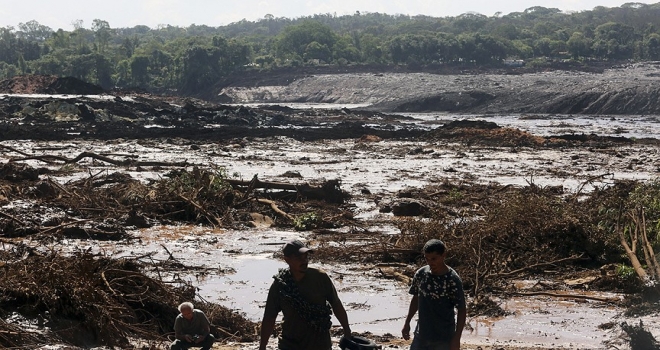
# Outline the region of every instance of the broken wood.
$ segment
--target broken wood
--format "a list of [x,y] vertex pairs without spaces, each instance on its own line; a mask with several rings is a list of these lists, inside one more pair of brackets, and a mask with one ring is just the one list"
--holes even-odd
[[239,187],[246,188],[245,193],[251,193],[255,188],[266,189],[275,189],[295,192],[298,196],[308,199],[318,199],[333,203],[342,203],[349,196],[339,188],[339,180],[329,180],[319,186],[313,186],[307,183],[297,184],[283,183],[279,182],[261,181],[255,176],[250,181],[231,179],[225,179],[225,181],[234,187]]
[[559,259],[554,261],[526,266],[526,267],[507,272],[503,272],[489,275],[486,277],[502,277],[514,275],[518,274],[527,270],[530,270],[541,267],[553,265],[560,263],[582,259],[584,255],[578,256],[573,256],[566,258]]
[[16,222],[22,226],[25,226],[25,223],[11,215],[4,212],[0,211],[0,216],[3,216],[11,220]]
[[410,283],[411,279],[410,277],[394,270],[394,268],[388,267],[380,267],[379,270],[382,275],[387,278],[394,279],[407,285]]
[[76,220],[66,223],[61,224],[47,229],[39,232],[39,234],[44,234],[49,232],[58,230],[58,229],[62,228],[76,224],[92,221],[92,219],[84,219],[82,220]]
[[538,292],[514,292],[513,295],[526,296],[537,296],[541,295],[554,297],[561,298],[565,298],[585,300],[591,300],[610,303],[620,302],[621,300],[617,298],[607,298],[595,297],[578,294],[567,294],[548,292],[544,292],[540,291]]
[[288,219],[292,220],[295,218],[289,214],[281,210],[274,201],[269,200],[260,198],[256,200],[260,203],[270,205],[271,209],[279,215]]
[[147,162],[137,161],[129,159],[128,160],[118,161],[108,157],[91,152],[83,152],[76,157],[67,161],[66,164],[76,163],[80,160],[86,158],[90,158],[106,162],[114,165],[123,166],[186,166],[188,165],[187,161],[181,162],[170,163],[166,162],[155,162],[151,161]]
[[[117,160],[98,154],[91,152],[83,152],[74,158],[69,158],[61,156],[51,155],[30,155],[20,151],[19,153],[25,157],[19,158],[13,158],[12,161],[38,160],[50,164],[61,162],[65,164],[69,164],[76,163],[85,158],[90,158],[118,166],[173,166],[184,167],[189,165],[188,161],[178,162],[143,161],[137,161],[133,159]],[[7,146],[1,146],[17,152],[19,152]]]
[[30,156],[30,155],[26,153],[16,149],[10,146],[2,145],[0,143],[0,148],[2,148],[16,153],[20,154],[24,156]]
[[218,226],[222,226],[222,220],[219,219],[209,212],[203,207],[197,203],[193,200],[186,197],[180,194],[179,193],[179,197],[189,204],[193,206],[203,214],[207,219],[210,223]]

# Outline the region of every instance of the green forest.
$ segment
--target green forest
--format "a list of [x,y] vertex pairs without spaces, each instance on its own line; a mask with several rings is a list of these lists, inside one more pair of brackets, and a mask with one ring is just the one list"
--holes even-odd
[[35,21],[0,28],[0,77],[5,78],[27,74],[70,76],[107,88],[135,88],[193,94],[207,89],[231,74],[244,71],[266,71],[284,67],[319,66],[404,66],[410,70],[447,65],[462,66],[501,66],[513,62],[530,66],[542,66],[557,61],[584,64],[594,61],[660,61],[660,4],[627,3],[619,7],[597,7],[592,10],[567,13],[555,8],[531,7],[522,12],[487,16],[476,13],[467,13],[453,17],[390,15],[379,13],[359,13],[343,16],[320,14],[292,19],[268,15],[257,21],[242,21],[223,26],[192,25],[185,27],[163,25],[156,28],[137,26],[130,28],[114,28],[106,21],[96,18],[88,29],[81,20],[72,22],[72,31],[51,28]]

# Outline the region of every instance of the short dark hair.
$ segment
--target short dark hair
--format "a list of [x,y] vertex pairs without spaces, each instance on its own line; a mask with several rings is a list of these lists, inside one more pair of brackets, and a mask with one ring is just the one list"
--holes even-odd
[[446,246],[443,241],[442,241],[438,239],[432,239],[428,241],[427,241],[422,250],[423,253],[432,253],[434,252],[440,254],[444,254],[446,250]]

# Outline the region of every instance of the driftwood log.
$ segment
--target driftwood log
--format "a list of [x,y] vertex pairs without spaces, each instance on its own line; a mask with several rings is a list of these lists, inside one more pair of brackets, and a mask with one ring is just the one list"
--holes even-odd
[[295,193],[297,198],[303,198],[309,200],[322,200],[331,203],[344,203],[349,196],[349,194],[341,190],[339,180],[329,180],[318,186],[313,186],[306,183],[298,184],[264,181],[258,180],[256,176],[250,181],[231,179],[225,179],[229,184],[236,188],[243,188],[246,197],[250,192],[257,188],[267,190],[281,190]]

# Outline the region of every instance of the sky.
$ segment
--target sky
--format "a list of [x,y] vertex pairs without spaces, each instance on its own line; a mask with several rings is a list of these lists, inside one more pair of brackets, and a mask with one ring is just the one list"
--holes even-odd
[[660,1],[582,0],[526,0],[510,1],[474,0],[283,0],[276,1],[254,0],[59,0],[0,0],[0,27],[10,26],[17,29],[19,24],[34,20],[53,29],[74,30],[72,22],[82,20],[83,27],[90,28],[95,19],[105,20],[113,28],[122,28],[144,25],[154,28],[163,25],[186,27],[192,24],[218,27],[242,20],[255,21],[269,14],[278,17],[296,18],[316,14],[352,15],[358,11],[362,13],[374,13],[414,15],[426,15],[436,17],[456,16],[468,12],[476,12],[490,17],[498,12],[504,15],[513,12],[521,12],[530,7],[539,6],[550,8],[557,8],[563,11],[578,11],[591,10],[596,6],[617,7],[629,2],[652,4]]

